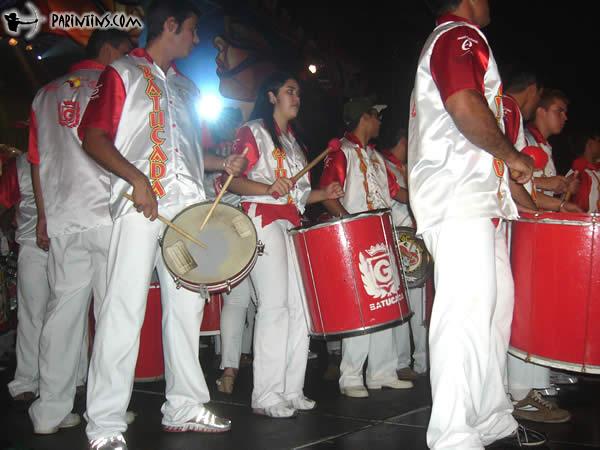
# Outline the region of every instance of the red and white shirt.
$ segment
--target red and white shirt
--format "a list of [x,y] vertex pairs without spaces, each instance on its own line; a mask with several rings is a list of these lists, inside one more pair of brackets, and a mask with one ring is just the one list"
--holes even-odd
[[577,170],[580,181],[580,186],[573,200],[579,206],[585,211],[589,213],[600,213],[600,163],[592,163],[588,161],[582,156],[573,162],[571,170],[568,175]]
[[502,85],[495,59],[485,37],[477,26],[457,16],[449,15],[440,18],[437,26],[427,40],[420,55],[415,82],[410,104],[408,156],[410,205],[417,221],[418,234],[451,218],[495,218],[516,219],[517,209],[510,194],[508,172],[504,163],[469,141],[457,128],[444,103],[453,94],[466,89],[478,91],[484,97],[497,120],[498,127],[503,130]]
[[[522,151],[527,145],[524,133],[524,128],[522,116],[518,103],[512,96],[505,94],[502,99],[503,105],[503,113],[505,133],[517,151]],[[530,181],[523,185],[531,196],[533,189],[533,183]]]
[[[525,137],[527,145],[540,147],[548,156],[548,161],[545,167],[541,170],[535,170],[533,174],[536,177],[550,177],[558,175],[556,169],[552,154],[552,147],[546,139],[533,123],[528,123],[525,130]],[[544,191],[544,193],[550,196],[554,196],[554,191]]]
[[389,170],[382,155],[371,145],[363,145],[352,133],[347,133],[341,141],[341,149],[329,154],[326,159],[320,182],[322,188],[336,181],[340,183],[344,190],[344,196],[339,200],[343,207],[351,214],[377,209],[392,207],[393,198],[399,190],[399,186],[394,176]]
[[17,205],[15,217],[17,228],[15,234],[15,241],[20,244],[36,245],[36,232],[37,212],[32,184],[30,164],[27,159],[27,153],[18,156],[17,158],[9,160],[2,167],[3,171],[0,177],[0,205],[7,209]]
[[[148,177],[158,200],[159,211],[176,206],[184,206],[205,200],[205,195],[202,182],[204,173],[200,126],[194,106],[199,98],[199,92],[193,82],[178,72],[172,64],[165,74],[144,49],[138,48],[109,65],[99,79],[98,90],[91,99],[78,130],[82,140],[88,128],[102,129],[112,139],[115,146],[124,157]],[[123,198],[121,194],[132,191],[131,185],[112,173],[110,179],[111,190],[110,209],[113,219],[136,211],[131,202]]]
[[[406,169],[407,171],[406,165],[399,160],[389,151],[386,151],[381,154],[383,154],[388,170],[394,175],[399,187],[407,189],[407,183],[405,177]],[[414,228],[414,220],[408,204],[399,202],[396,200],[392,199],[392,218],[395,226],[405,226]]]
[[[240,154],[248,147],[246,158],[248,162],[244,175],[250,180],[269,185],[273,184],[277,178],[290,178],[302,170],[307,164],[307,159],[304,151],[296,139],[290,127],[286,132],[276,129],[282,148],[276,147],[271,136],[261,120],[254,120],[246,123],[237,131],[233,152]],[[298,180],[288,195],[276,198],[266,195],[255,196],[247,195],[241,197],[243,207],[247,212],[250,204],[257,204],[256,214],[262,216],[262,223],[263,227],[275,220],[284,218],[296,225],[300,225],[300,216],[304,211],[311,189],[310,177],[308,173]]]
[[80,232],[103,225],[110,225],[112,221],[108,210],[109,188],[107,173],[83,151],[77,129],[92,94],[97,87],[97,82],[105,66],[91,60],[84,60],[74,65],[67,74],[53,81],[38,91],[32,105],[30,118],[28,159],[33,164],[39,165],[40,180],[47,222],[47,232],[49,237]]

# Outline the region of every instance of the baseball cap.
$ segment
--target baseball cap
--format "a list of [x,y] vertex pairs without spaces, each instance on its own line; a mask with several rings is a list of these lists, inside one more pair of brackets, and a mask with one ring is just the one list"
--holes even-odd
[[376,104],[376,97],[373,95],[371,96],[351,98],[344,106],[343,111],[343,119],[346,124],[358,121],[363,114],[368,112],[372,109],[375,109],[379,113],[387,107],[387,105],[380,104]]

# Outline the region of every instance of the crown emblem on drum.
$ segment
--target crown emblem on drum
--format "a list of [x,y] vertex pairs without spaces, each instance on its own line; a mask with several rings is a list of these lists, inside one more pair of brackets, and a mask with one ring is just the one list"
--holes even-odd
[[382,243],[374,245],[372,245],[369,249],[365,250],[366,252],[369,256],[373,256],[379,253],[386,252],[387,252],[386,246]]

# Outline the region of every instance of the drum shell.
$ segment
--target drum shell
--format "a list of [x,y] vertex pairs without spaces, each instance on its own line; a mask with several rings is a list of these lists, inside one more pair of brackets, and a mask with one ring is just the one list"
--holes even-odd
[[600,373],[600,328],[596,323],[600,313],[600,216],[583,214],[542,213],[537,215],[523,214],[520,220],[513,223],[512,230],[511,262],[515,286],[515,306],[513,318],[510,352],[516,356],[547,366],[582,372]]
[[[309,330],[312,335],[327,337],[360,335],[397,325],[408,319],[410,312],[398,254],[394,239],[391,217],[389,210],[354,215],[311,227],[302,227],[290,231],[297,258],[301,278],[305,293],[306,312]],[[395,273],[396,280],[389,293],[385,296],[378,280],[369,279],[369,269],[383,266],[384,272]],[[365,286],[365,277],[372,292],[376,290],[377,296],[370,295]],[[383,248],[388,254],[377,252],[377,248]]]

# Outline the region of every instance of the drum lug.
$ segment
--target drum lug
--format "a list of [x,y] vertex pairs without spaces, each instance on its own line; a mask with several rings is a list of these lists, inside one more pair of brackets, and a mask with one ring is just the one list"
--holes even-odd
[[227,280],[226,283],[227,284],[226,289],[226,293],[229,294],[231,293],[232,287],[229,280]]
[[257,244],[257,252],[259,256],[262,256],[264,254],[264,250],[265,246],[261,241],[258,241]]
[[163,237],[161,236],[158,237],[159,246],[162,247],[163,243]]

